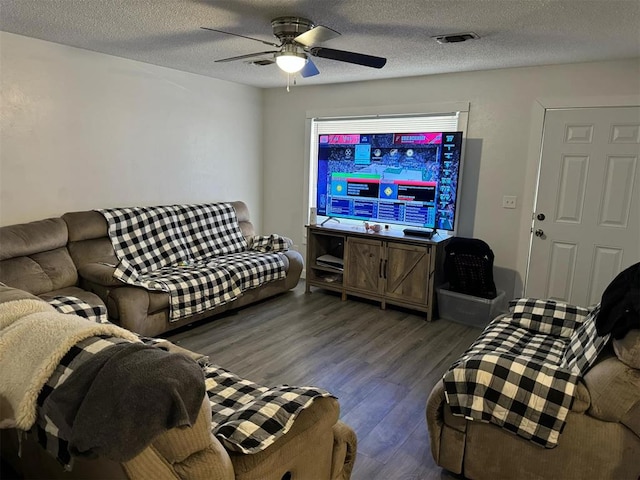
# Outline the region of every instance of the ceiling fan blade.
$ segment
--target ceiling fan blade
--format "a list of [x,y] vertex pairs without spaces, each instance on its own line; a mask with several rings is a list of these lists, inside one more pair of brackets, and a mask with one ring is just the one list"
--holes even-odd
[[220,63],[234,61],[249,58],[256,57],[269,54],[273,54],[278,53],[278,50],[271,50],[273,51],[269,51],[259,52],[232,57],[216,60],[215,61],[216,63]]
[[225,34],[239,37],[259,42],[264,44],[267,45],[275,47],[280,47],[281,45],[274,43],[251,37],[235,33],[220,30],[204,27],[199,27],[202,29],[206,30]]
[[308,47],[314,46],[324,42],[341,35],[340,33],[328,27],[323,26],[319,25],[295,37],[294,41]]
[[319,57],[370,67],[380,69],[386,64],[387,59],[385,58],[352,52],[332,49],[321,47],[313,47],[307,50],[311,55]]
[[301,76],[305,78],[317,75],[320,73],[316,66],[310,58],[307,58],[307,62],[300,72]]

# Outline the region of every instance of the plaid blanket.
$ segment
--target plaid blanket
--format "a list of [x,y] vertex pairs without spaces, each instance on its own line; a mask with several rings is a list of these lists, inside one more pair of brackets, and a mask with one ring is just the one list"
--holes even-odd
[[[240,228],[232,205],[225,203],[198,205],[180,205],[156,207],[141,207],[98,210],[108,222],[108,232],[119,261],[114,276],[125,283],[166,292],[170,294],[170,320],[174,321],[208,310],[235,299],[245,290],[285,277],[285,261],[277,252],[282,250],[283,240],[273,239],[277,247],[269,247],[269,253],[250,250]],[[257,245],[264,251],[264,241],[257,241]]]
[[[279,386],[271,388],[262,386],[241,378],[222,368],[208,363],[201,366],[205,376],[205,384],[212,410],[212,431],[228,450],[246,453],[254,453],[264,450],[290,429],[299,413],[310,406],[315,398],[332,396],[329,392],[312,387]],[[45,403],[55,388],[59,387],[80,365],[99,352],[114,345],[128,341],[120,338],[102,336],[89,338],[77,343],[61,361],[38,397],[38,417],[33,429],[40,445],[60,462],[68,471],[72,469],[73,459],[68,450],[68,439],[61,438],[59,430],[51,419],[40,414],[44,409]],[[144,344],[163,348],[167,340],[138,336]]]
[[204,368],[206,388],[212,411],[212,431],[228,450],[249,454],[263,450],[272,444],[281,436],[288,432],[298,414],[310,405],[316,398],[332,396],[328,391],[312,387],[297,387],[289,386],[267,387],[256,384],[215,365],[210,365]]
[[74,314],[88,319],[97,323],[109,323],[107,308],[103,305],[99,305],[93,306],[74,296],[56,296],[46,301],[51,305],[59,312],[69,314]]
[[443,377],[446,400],[453,414],[463,416],[468,419],[490,422],[546,448],[554,448],[557,444],[573,400],[577,382],[592,364],[609,338],[598,337],[595,331],[595,320],[598,309],[590,311],[559,302],[530,299],[519,299],[510,303],[510,313],[496,318],[485,329],[482,334],[471,346],[449,369]]
[[272,234],[267,236],[254,236],[250,238],[248,243],[251,250],[253,250],[265,253],[270,252],[279,252],[288,250],[293,245],[293,241],[290,239],[276,234]]

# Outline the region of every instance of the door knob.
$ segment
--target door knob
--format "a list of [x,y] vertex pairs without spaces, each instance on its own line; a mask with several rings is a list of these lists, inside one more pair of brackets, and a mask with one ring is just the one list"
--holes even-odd
[[544,235],[544,231],[542,229],[539,229],[535,230],[534,234],[538,237],[542,237]]
[[546,217],[545,216],[543,213],[539,213],[536,218],[540,221],[544,221]]

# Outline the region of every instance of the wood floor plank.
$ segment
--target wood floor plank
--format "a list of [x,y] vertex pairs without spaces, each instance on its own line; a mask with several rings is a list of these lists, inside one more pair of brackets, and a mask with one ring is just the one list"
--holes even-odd
[[166,338],[184,347],[208,355],[212,362],[251,380],[267,385],[312,385],[327,389],[339,398],[341,409],[341,419],[353,427],[358,437],[359,450],[352,478],[356,480],[389,479],[397,480],[428,479],[454,479],[458,477],[437,467],[431,457],[425,417],[426,400],[434,384],[439,381],[449,365],[477,338],[482,330],[442,320],[426,322],[423,314],[393,307],[381,310],[378,303],[353,299],[342,301],[339,295],[314,288],[311,294],[305,294],[302,281],[293,291],[169,334]]

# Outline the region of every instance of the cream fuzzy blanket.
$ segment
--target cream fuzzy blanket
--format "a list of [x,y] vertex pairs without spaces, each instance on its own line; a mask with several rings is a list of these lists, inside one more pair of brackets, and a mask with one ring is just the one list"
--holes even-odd
[[78,316],[60,313],[44,301],[33,299],[20,299],[0,303],[0,428],[17,428],[23,430],[29,430],[35,422],[38,395],[64,355],[78,342],[92,336],[107,335],[127,339],[135,342],[139,341],[134,334],[115,325],[107,324],[98,324]]

